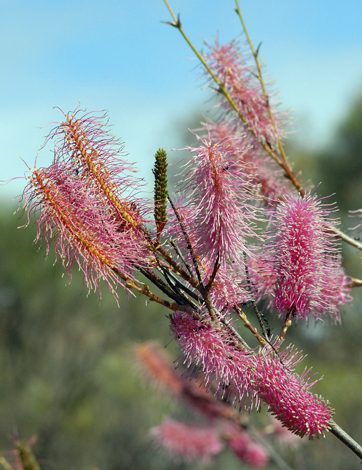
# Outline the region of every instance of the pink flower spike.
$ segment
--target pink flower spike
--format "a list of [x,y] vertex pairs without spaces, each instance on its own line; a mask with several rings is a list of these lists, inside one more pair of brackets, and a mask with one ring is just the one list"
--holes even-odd
[[217,395],[223,399],[226,395],[230,401],[237,403],[250,401],[249,407],[260,405],[255,395],[252,383],[253,376],[254,358],[253,351],[236,348],[232,339],[219,327],[209,324],[207,320],[203,321],[195,319],[188,314],[180,312],[175,312],[171,324],[171,331],[183,352],[184,362],[192,374],[195,369],[200,368],[204,375],[205,384],[208,389],[215,379],[217,390]]
[[179,422],[174,420],[168,419],[164,423],[150,430],[150,436],[156,440],[162,448],[168,451],[171,456],[182,460],[188,463],[197,460],[201,460],[204,464],[208,464],[214,456],[222,451],[223,447],[218,434],[214,427],[210,426],[190,425]]
[[226,142],[214,143],[198,138],[202,145],[197,148],[190,148],[189,150],[196,153],[185,166],[183,173],[183,180],[180,184],[182,194],[189,199],[187,206],[190,216],[189,224],[190,230],[190,236],[194,242],[194,248],[198,256],[202,258],[207,255],[208,259],[214,260],[219,256],[221,262],[239,261],[243,259],[243,252],[250,254],[250,250],[246,241],[246,237],[259,238],[256,234],[254,224],[260,217],[250,202],[256,199],[252,194],[252,188],[248,177],[238,162],[229,154]]
[[241,432],[239,431],[227,439],[228,444],[230,448],[241,461],[247,464],[253,468],[260,468],[264,467],[268,464],[269,460],[269,455],[265,449],[260,445],[253,441],[249,434],[246,432]]
[[328,217],[335,208],[322,204],[318,197],[307,194],[303,199],[299,196],[286,195],[284,201],[279,204],[275,211],[270,211],[272,229],[270,238],[264,247],[264,252],[268,254],[268,262],[273,264],[277,278],[274,294],[275,298],[274,305],[281,315],[291,313],[298,318],[307,319],[311,312],[317,319],[336,305],[334,290],[329,288],[331,277],[335,276],[336,271],[330,259],[337,259],[339,250],[334,237],[330,230],[330,226],[334,226],[338,223]]
[[145,216],[152,211],[148,201],[136,198],[132,195],[139,192],[143,186],[142,182],[131,174],[137,171],[130,163],[124,160],[123,144],[110,133],[108,126],[105,122],[107,118],[106,114],[98,116],[94,113],[83,114],[79,108],[67,114],[63,113],[65,120],[57,125],[47,137],[46,143],[54,138],[54,162],[65,162],[71,164],[74,172],[83,182],[88,194],[102,201],[104,209],[121,224],[126,224],[138,233],[146,221]]
[[233,122],[230,118],[226,118],[218,123],[208,122],[204,130],[208,133],[211,139],[216,142],[223,141],[229,153],[236,162],[243,166],[243,171],[250,176],[253,192],[261,197],[261,202],[275,206],[277,201],[282,199],[284,195],[292,189],[290,181],[285,178],[283,171],[275,161],[270,159],[270,155],[261,153],[260,146],[253,145],[253,139],[250,138],[250,134],[245,134],[245,129],[240,125],[239,121]]
[[171,360],[157,342],[153,341],[148,341],[134,346],[134,351],[136,355],[136,364],[141,376],[150,382],[154,384],[159,388],[170,392],[177,397],[180,397],[185,387],[183,379],[177,374]]
[[38,231],[36,241],[40,239],[45,240],[48,255],[51,243],[54,242],[55,254],[61,258],[64,267],[68,272],[71,279],[72,266],[75,261],[83,273],[88,288],[99,291],[99,280],[105,279],[112,293],[116,295],[114,285],[122,284],[126,279],[133,278],[134,264],[144,266],[150,259],[143,237],[124,221],[117,219],[106,210],[102,200],[98,200],[89,192],[84,182],[75,172],[71,163],[55,162],[49,168],[37,169],[33,171],[23,195],[24,200],[24,209],[28,209],[28,224],[31,214],[39,213],[38,223]]
[[[264,94],[257,76],[258,72],[250,54],[246,55],[242,50],[243,48],[235,40],[225,45],[221,46],[217,40],[214,47],[206,43],[211,52],[205,54],[205,58],[209,66],[231,97],[237,108],[238,112],[242,114],[245,120],[245,127],[252,132],[258,142],[262,142],[272,147],[276,145],[277,139],[283,137],[283,134],[281,122],[283,121],[281,114],[272,109],[269,100]],[[235,121],[239,119],[226,97],[222,97],[220,104],[225,111]],[[271,119],[269,112],[272,112],[275,125]],[[211,80],[208,75],[208,80]]]
[[324,432],[330,428],[333,414],[333,408],[319,396],[311,394],[309,390],[317,381],[311,382],[310,370],[305,370],[301,377],[292,372],[296,364],[301,361],[302,357],[289,348],[280,353],[278,358],[268,349],[264,349],[259,355],[259,359],[255,369],[255,388],[259,396],[268,406],[268,410],[286,427],[292,432],[302,437],[308,434],[310,439],[324,435]]

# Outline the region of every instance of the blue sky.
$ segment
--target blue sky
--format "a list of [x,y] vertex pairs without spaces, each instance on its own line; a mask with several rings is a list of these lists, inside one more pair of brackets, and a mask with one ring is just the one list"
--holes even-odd
[[[0,145],[1,181],[24,174],[25,166],[19,155],[32,167],[37,152],[51,126],[45,124],[61,119],[61,113],[52,107],[58,106],[65,111],[73,110],[80,103],[87,110],[108,110],[114,133],[125,141],[130,160],[137,162],[143,176],[150,179],[154,153],[160,145],[168,150],[181,145],[179,134],[185,131],[188,116],[205,105],[210,95],[201,90],[193,54],[176,29],[159,22],[171,19],[163,0],[31,0],[0,0],[1,8],[0,27],[1,89],[0,124]],[[239,2],[255,46],[262,41],[261,56],[268,72],[275,80],[285,107],[293,110],[300,141],[311,147],[320,145],[331,137],[334,123],[341,119],[362,85],[362,0],[250,0]],[[181,14],[182,25],[199,50],[204,39],[211,40],[218,32],[221,43],[227,42],[241,34],[241,26],[233,10],[234,0],[169,0],[175,12]],[[25,182],[18,180],[0,188],[0,195],[10,199],[21,192]],[[40,151],[39,166],[46,165],[52,160],[50,150]]]

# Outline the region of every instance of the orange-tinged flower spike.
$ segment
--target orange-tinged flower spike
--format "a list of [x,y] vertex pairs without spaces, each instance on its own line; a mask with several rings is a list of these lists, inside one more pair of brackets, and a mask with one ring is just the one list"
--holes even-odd
[[150,212],[147,201],[137,199],[132,195],[141,188],[141,181],[129,174],[136,172],[134,166],[123,159],[123,144],[112,135],[104,122],[106,114],[99,116],[90,113],[82,115],[80,109],[72,113],[64,114],[65,118],[48,136],[46,141],[55,138],[54,161],[58,162],[63,161],[71,163],[78,178],[82,180],[89,194],[101,200],[106,211],[122,226],[126,224],[134,230],[142,232],[146,214]]
[[113,294],[115,294],[114,284],[124,284],[117,274],[118,271],[124,279],[133,277],[134,266],[144,266],[151,262],[144,238],[141,234],[134,231],[132,226],[123,219],[121,224],[108,209],[101,198],[97,198],[89,191],[83,179],[78,177],[71,162],[53,162],[49,168],[35,169],[30,177],[23,196],[25,200],[24,209],[28,209],[28,224],[31,214],[39,213],[37,240],[42,239],[46,241],[48,255],[53,241],[55,249],[55,254],[61,258],[64,268],[68,270],[70,278],[73,263],[76,261],[84,275],[86,283],[89,289],[99,290],[99,280],[104,278]]

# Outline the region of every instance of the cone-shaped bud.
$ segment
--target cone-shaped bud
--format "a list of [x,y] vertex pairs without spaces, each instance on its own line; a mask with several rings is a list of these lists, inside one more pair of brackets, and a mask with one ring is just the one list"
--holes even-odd
[[157,230],[157,234],[159,237],[166,224],[168,219],[167,214],[167,198],[168,194],[167,187],[167,169],[168,165],[167,160],[167,154],[165,150],[160,148],[155,155],[155,163],[153,172],[155,177],[154,196],[155,207],[154,214]]

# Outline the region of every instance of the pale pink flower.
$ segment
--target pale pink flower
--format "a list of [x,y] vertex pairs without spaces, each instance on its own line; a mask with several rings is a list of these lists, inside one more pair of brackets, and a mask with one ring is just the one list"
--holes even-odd
[[143,185],[140,179],[134,178],[133,173],[138,172],[132,164],[124,160],[124,144],[114,137],[104,121],[108,118],[106,114],[99,116],[93,113],[82,114],[81,109],[77,109],[73,112],[67,114],[63,113],[65,120],[57,125],[47,137],[46,143],[50,140],[54,140],[54,162],[65,162],[71,164],[74,173],[78,179],[82,180],[89,195],[102,202],[104,210],[122,226],[126,224],[128,229],[139,232],[146,221],[146,215],[152,211],[149,201],[135,197],[134,194],[139,193]]
[[192,461],[199,460],[207,464],[211,462],[212,458],[223,450],[223,445],[216,430],[213,426],[206,426],[185,424],[175,420],[168,419],[159,426],[151,429],[150,434],[152,438],[156,439],[160,446],[169,452],[171,456],[182,460],[188,463]]
[[[221,46],[217,39],[214,46],[207,44],[211,52],[205,53],[205,59],[212,71],[223,85],[236,105],[237,109],[244,117],[246,121],[246,129],[252,130],[255,134],[258,141],[266,144],[271,147],[275,146],[277,139],[283,136],[280,113],[277,113],[275,109],[271,109],[271,105],[268,98],[263,93],[260,83],[256,77],[258,72],[254,63],[252,63],[250,53],[246,55],[242,48],[235,40],[225,45]],[[232,116],[235,112],[226,97],[222,97],[220,103],[224,110]],[[269,115],[269,111],[273,112],[275,128]],[[210,86],[213,86],[213,82],[209,76]],[[236,115],[235,120],[239,119]]]
[[24,210],[28,210],[28,222],[31,214],[39,213],[37,240],[44,239],[49,254],[50,244],[54,242],[55,254],[61,258],[64,268],[68,270],[70,278],[74,261],[79,265],[89,289],[99,290],[99,281],[104,278],[113,293],[115,284],[125,285],[125,281],[133,276],[135,266],[153,266],[154,262],[148,247],[149,239],[144,227],[149,209],[144,200],[133,197],[128,188],[140,189],[140,182],[128,174],[132,169],[130,165],[119,159],[120,149],[113,138],[104,129],[99,118],[89,116],[77,117],[77,112],[71,115],[65,115],[66,120],[54,129],[48,137],[56,139],[53,164],[46,168],[33,170],[23,196]]
[[256,198],[252,195],[250,182],[242,167],[228,152],[227,144],[223,142],[215,143],[197,137],[201,144],[199,148],[189,148],[192,152],[196,153],[186,164],[183,173],[183,178],[180,184],[181,188],[180,192],[187,198],[187,206],[189,214],[188,226],[190,235],[197,255],[214,260],[219,257],[221,261],[237,261],[243,258],[243,252],[250,253],[246,237],[258,238],[255,232],[254,224],[260,217],[251,203]]
[[278,200],[281,200],[286,193],[291,191],[292,186],[289,180],[285,178],[283,169],[273,160],[271,160],[269,154],[261,153],[260,146],[254,146],[250,134],[246,134],[239,121],[235,122],[231,121],[230,118],[226,118],[217,123],[209,122],[203,130],[209,134],[210,138],[214,141],[224,141],[229,153],[234,160],[243,166],[243,171],[250,176],[254,193],[261,196],[261,202],[270,204],[274,206]]
[[[202,237],[202,230],[196,228],[196,223],[194,217],[195,212],[193,206],[185,201],[185,197],[174,201],[178,214],[187,233],[189,241],[196,258],[202,281],[206,287],[214,270],[216,261],[219,261],[219,267],[211,289],[209,294],[215,308],[226,313],[234,306],[239,305],[244,302],[251,300],[250,292],[245,288],[247,285],[243,255],[234,251],[233,259],[220,259],[220,257],[213,257],[200,243],[197,237],[200,232]],[[191,253],[175,214],[169,213],[169,222],[166,228],[165,233],[173,239],[181,250],[189,266],[194,269]]]
[[44,239],[48,256],[51,244],[53,243],[56,257],[60,258],[71,279],[73,262],[77,263],[83,273],[88,288],[98,290],[100,280],[105,279],[114,294],[114,284],[124,282],[116,273],[117,270],[129,277],[133,277],[134,263],[144,265],[147,255],[144,240],[135,236],[134,231],[129,229],[126,223],[122,225],[105,211],[103,206],[88,193],[83,181],[74,175],[70,164],[58,162],[52,164],[49,168],[35,169],[24,192],[24,208],[28,210],[28,223],[32,214],[39,214],[37,223],[38,229],[36,241]]
[[239,431],[227,438],[228,444],[230,448],[241,461],[245,463],[254,468],[260,468],[264,467],[268,464],[269,460],[269,455],[264,447],[256,443],[246,431]]

